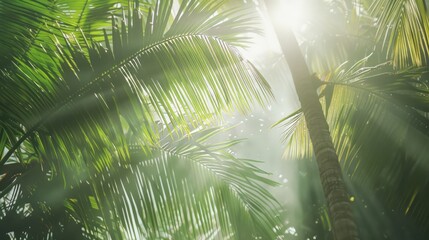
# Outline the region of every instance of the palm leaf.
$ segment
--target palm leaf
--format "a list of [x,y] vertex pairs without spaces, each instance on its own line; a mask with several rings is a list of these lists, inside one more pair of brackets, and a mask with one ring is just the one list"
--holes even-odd
[[[364,68],[352,74],[356,74],[346,88],[354,88],[354,90],[341,90],[342,97],[337,95],[343,102],[341,107],[333,107],[341,110],[333,114],[331,122],[337,132],[333,132],[334,138],[338,139],[336,147],[342,153],[343,165],[354,180],[365,186],[376,191],[388,206],[398,210],[404,214],[410,214],[413,209],[412,218],[425,230],[429,213],[425,206],[414,202],[425,201],[427,189],[425,175],[428,165],[423,156],[427,155],[427,149],[422,143],[427,142],[429,122],[426,115],[427,109],[428,93],[426,81],[421,78],[424,69],[409,69],[392,74],[392,68],[381,66],[376,68]],[[349,100],[352,95],[353,104],[344,105],[346,97]],[[396,194],[401,191],[400,197]]]
[[[118,178],[113,177],[102,177],[103,181],[94,181],[94,187],[100,202],[100,207],[110,209],[115,217],[112,222],[114,229],[125,229],[123,237],[134,238],[143,236],[147,238],[167,238],[178,234],[183,237],[190,238],[204,238],[217,232],[216,238],[226,238],[230,237],[234,239],[251,238],[261,236],[272,238],[274,234],[272,229],[277,221],[270,212],[270,208],[276,205],[274,200],[260,183],[273,185],[272,182],[259,175],[264,174],[245,159],[237,159],[223,151],[235,142],[218,143],[213,145],[206,145],[207,136],[219,130],[207,130],[200,133],[196,131],[191,138],[186,137],[176,141],[164,139],[165,143],[162,148],[149,153],[152,157],[147,156],[147,151],[142,152],[136,148],[132,151],[132,167],[128,169],[122,169]],[[128,206],[125,211],[113,206]]]
[[[270,93],[266,83],[250,63],[242,59],[234,48],[218,38],[195,33],[177,35],[154,42],[153,33],[141,35],[142,19],[137,11],[137,16],[133,17],[132,27],[126,27],[122,19],[123,28],[114,30],[112,39],[105,37],[106,48],[94,42],[83,47],[70,35],[65,35],[66,47],[57,45],[57,52],[46,51],[52,54],[56,54],[60,59],[51,58],[51,64],[45,72],[45,63],[30,63],[22,61],[16,66],[19,70],[17,74],[6,72],[2,75],[6,82],[4,90],[9,93],[12,88],[15,93],[3,95],[2,110],[9,115],[3,117],[4,126],[12,125],[16,121],[24,123],[25,129],[20,141],[24,141],[37,130],[42,129],[56,136],[55,140],[47,139],[40,134],[39,146],[47,145],[56,146],[52,149],[62,149],[72,143],[67,140],[61,140],[60,136],[73,136],[79,128],[82,132],[80,141],[87,142],[94,138],[103,139],[103,143],[112,142],[119,145],[125,141],[119,137],[123,127],[128,127],[144,132],[147,140],[156,141],[156,120],[166,123],[171,121],[179,129],[185,130],[188,124],[184,116],[194,119],[193,125],[204,123],[213,113],[220,115],[220,109],[231,109],[235,107],[246,112],[253,101],[265,102]],[[98,151],[108,153],[93,143],[88,143],[93,156],[97,158]],[[115,147],[111,148],[117,148],[123,159],[127,158],[127,148]],[[107,155],[97,168],[109,163]],[[128,42],[120,40],[123,35],[129,35]],[[62,153],[53,153],[56,158],[72,149]],[[139,125],[143,121],[145,125],[136,127],[134,118]],[[96,129],[92,128],[94,124],[102,124]],[[165,5],[159,3],[158,8],[164,9]],[[127,119],[128,123],[124,126],[122,119]],[[197,13],[198,8],[189,11]],[[60,159],[67,159],[71,156],[65,156]],[[130,36],[138,36],[140,40]],[[108,44],[113,38],[113,44]]]
[[[265,102],[271,94],[267,84],[255,68],[240,56],[237,50],[222,39],[239,40],[234,29],[224,36],[216,37],[208,33],[246,22],[242,15],[230,12],[224,15],[216,10],[220,5],[211,1],[183,1],[178,14],[172,15],[171,1],[157,1],[155,8],[148,9],[137,4],[125,10],[122,17],[113,17],[111,29],[105,31],[102,44],[89,34],[69,32],[64,27],[61,38],[56,34],[51,35],[55,47],[43,47],[43,61],[32,61],[36,58],[16,58],[12,68],[2,69],[1,78],[3,82],[0,109],[1,143],[7,150],[1,161],[2,170],[13,161],[24,168],[23,174],[1,190],[2,199],[11,198],[0,218],[5,223],[24,209],[27,213],[21,216],[22,223],[33,222],[44,228],[38,228],[31,225],[13,230],[13,224],[9,225],[5,233],[14,232],[18,238],[34,236],[40,239],[47,239],[67,234],[69,224],[78,228],[77,234],[83,239],[122,238],[204,237],[245,239],[257,237],[274,238],[273,228],[280,230],[281,224],[270,209],[277,204],[262,185],[273,185],[250,161],[237,159],[223,151],[236,142],[206,145],[206,140],[217,131],[207,131],[195,138],[179,137],[197,126],[204,126],[216,116],[221,116],[221,109],[247,111],[254,102]],[[165,140],[161,139],[160,132],[167,132]],[[14,191],[18,192],[19,197],[10,197]],[[214,15],[206,21],[202,18]]]
[[427,16],[425,1],[405,0],[400,0],[390,1],[384,0],[382,1],[374,1],[371,7],[371,12],[378,20],[378,30],[376,36],[377,41],[382,42],[382,47],[387,50],[387,58],[392,59],[395,66],[399,67],[414,66],[420,66],[427,64],[427,60],[429,52],[429,20]]
[[102,29],[110,27],[110,22],[107,18],[122,4],[126,4],[128,1],[99,1],[95,0],[77,1],[61,0],[63,1],[53,1],[39,0],[37,1],[0,1],[0,16],[1,22],[8,28],[1,28],[0,33],[3,37],[0,41],[0,68],[6,68],[14,67],[10,64],[17,59],[29,58],[36,62],[43,61],[45,57],[43,50],[43,46],[49,45],[50,37],[54,34],[60,37],[61,33],[59,29],[70,31],[74,31],[79,28],[86,33],[98,38],[103,35]]
[[[142,146],[137,137],[131,137],[133,143],[130,147],[131,158],[129,163],[116,162],[113,168],[99,171],[101,172],[83,179],[76,185],[64,189],[61,183],[61,178],[50,175],[34,167],[14,189],[18,194],[11,192],[2,200],[7,202],[0,218],[6,232],[21,233],[28,236],[39,236],[39,239],[49,239],[70,231],[70,226],[77,225],[80,229],[73,234],[81,234],[80,238],[101,239],[106,237],[119,238],[168,238],[173,236],[191,239],[212,237],[226,239],[249,239],[259,237],[271,239],[281,230],[281,222],[274,210],[278,205],[266,189],[266,185],[276,184],[264,177],[265,173],[253,165],[254,160],[238,159],[227,153],[227,149],[239,141],[219,142],[212,142],[211,137],[219,133],[222,129],[209,129],[202,131],[194,131],[191,136],[187,136],[180,139],[172,139],[167,134],[162,140],[162,146],[154,147]],[[20,212],[25,208],[27,213],[21,216],[18,224],[11,216]],[[68,225],[58,226],[53,219],[63,224],[73,219]],[[28,227],[20,228],[21,223],[28,223]],[[38,224],[47,228],[34,227]],[[64,211],[59,217],[59,211]]]
[[[425,159],[428,150],[422,143],[427,142],[429,121],[426,114],[427,110],[428,92],[426,80],[422,77],[427,71],[418,67],[395,72],[390,64],[383,64],[373,67],[365,67],[367,58],[354,64],[344,64],[324,78],[327,82],[325,89],[329,86],[333,88],[333,95],[327,116],[335,146],[343,167],[351,179],[360,185],[377,193],[386,205],[404,214],[410,215],[422,229],[426,229],[429,212],[422,203],[427,199],[427,183],[425,175],[428,165]],[[293,139],[299,136],[306,136],[302,129],[298,128],[291,135]],[[299,157],[311,155],[301,149]],[[292,149],[297,149],[298,145],[291,145]],[[326,94],[322,87],[321,95]],[[297,122],[298,118],[292,120]]]
[[50,16],[55,16],[55,7],[53,4],[46,1],[0,1],[0,18],[5,27],[0,30],[0,34],[3,36],[0,41],[0,64],[1,68],[9,64],[9,63],[14,57],[22,55],[30,48],[43,25],[44,19],[48,19],[52,22],[56,21]]

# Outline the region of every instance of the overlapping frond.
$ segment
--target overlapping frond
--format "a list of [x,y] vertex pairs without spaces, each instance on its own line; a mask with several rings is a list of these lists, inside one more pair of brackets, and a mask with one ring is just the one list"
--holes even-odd
[[372,68],[365,68],[363,64],[359,62],[336,78],[342,83],[334,83],[334,97],[336,106],[331,105],[328,115],[328,119],[331,123],[336,146],[344,167],[352,179],[373,190],[385,201],[387,206],[398,210],[403,214],[411,215],[418,225],[425,229],[427,225],[429,213],[428,208],[419,202],[424,202],[427,197],[428,187],[426,177],[429,165],[426,160],[428,151],[424,144],[429,137],[427,112],[428,94],[427,81],[424,77],[425,69],[410,69],[394,72],[390,65],[382,65]]
[[[109,146],[110,150],[116,149],[121,159],[128,159],[128,151],[122,147],[126,141],[121,136],[125,128],[141,132],[144,139],[153,142],[157,141],[157,122],[172,124],[176,130],[186,131],[187,127],[203,124],[215,114],[220,115],[221,110],[237,108],[243,112],[247,111],[253,102],[265,103],[271,94],[266,82],[252,65],[241,57],[237,51],[227,43],[218,38],[200,33],[183,33],[192,28],[190,23],[177,21],[175,29],[184,28],[182,34],[167,37],[163,35],[167,28],[159,22],[169,20],[171,6],[164,1],[157,5],[155,12],[163,13],[159,16],[148,15],[147,23],[157,20],[159,33],[151,29],[143,31],[143,20],[138,11],[130,10],[134,15],[128,16],[131,26],[127,27],[125,18],[120,20],[121,28],[116,27],[117,21],[113,22],[112,38],[105,36],[105,45],[89,40],[84,47],[71,35],[64,34],[66,46],[57,45],[57,51],[49,51],[51,64],[20,62],[15,66],[19,71],[11,73],[5,71],[3,75],[4,81],[1,110],[7,114],[1,119],[5,127],[20,121],[24,139],[37,132],[35,140],[42,149],[57,149],[46,159],[70,159],[72,153],[82,155],[80,149],[70,149],[77,137],[77,145],[85,143],[94,159],[101,159],[93,162],[98,169],[109,165],[109,152],[104,147]],[[185,0],[183,4],[191,14],[199,14],[199,8],[210,4],[201,2],[194,8],[190,8]],[[83,163],[74,160],[72,164],[78,166]],[[91,140],[99,138],[99,144]],[[53,164],[65,164],[55,160]],[[59,165],[54,169],[62,169]],[[208,11],[204,8],[200,11]]]
[[55,7],[51,2],[45,1],[0,1],[0,18],[3,27],[0,30],[0,34],[2,37],[0,40],[0,69],[6,66],[15,57],[20,56],[31,48],[34,40],[40,31],[46,18],[50,18],[51,22],[55,21],[54,17]]
[[[356,1],[325,1],[330,7],[331,17],[335,16],[345,19],[337,24],[329,24],[337,28],[327,30],[325,35],[309,30],[310,36],[316,36],[320,39],[304,35],[302,47],[308,64],[324,81],[320,89],[320,99],[324,108],[336,149],[346,174],[353,182],[352,192],[356,194],[353,199],[365,205],[375,199],[383,204],[378,209],[383,217],[407,219],[413,226],[411,231],[416,235],[421,231],[427,234],[429,215],[427,203],[429,184],[426,176],[428,171],[427,148],[429,122],[428,117],[428,89],[427,85],[428,33],[427,1],[402,0],[388,1],[374,1],[370,0]],[[310,142],[302,115],[297,111],[279,122],[285,129],[285,139],[289,142],[286,153],[293,158],[311,158],[312,154]],[[393,233],[398,239],[408,234],[404,231],[403,235]],[[368,195],[375,195],[368,202]],[[388,222],[395,229],[396,223]],[[349,62],[341,65],[342,59]],[[363,56],[372,55],[360,61]],[[366,196],[362,190],[368,191]],[[385,210],[392,213],[386,215]]]
[[[226,151],[239,141],[212,142],[210,138],[222,129],[210,129],[202,131],[195,131],[189,136],[178,139],[173,139],[167,135],[162,140],[161,146],[155,147],[144,146],[136,136],[130,136],[130,143],[129,147],[131,158],[128,163],[115,162],[113,168],[103,170],[82,180],[78,184],[64,189],[60,177],[50,176],[39,168],[31,170],[2,201],[3,205],[0,220],[5,229],[1,234],[11,231],[21,231],[31,237],[37,236],[41,239],[49,239],[53,236],[59,237],[71,230],[70,226],[60,226],[67,223],[78,227],[73,236],[88,239],[103,239],[107,237],[123,239],[135,239],[142,238],[155,239],[174,238],[192,239],[212,237],[216,239],[253,239],[259,237],[273,240],[282,228],[281,218],[273,211],[278,205],[265,187],[277,184],[265,178],[266,173],[253,165],[255,161],[244,159],[238,159]],[[21,217],[22,228],[18,227],[11,217],[16,215]]]
[[[336,149],[343,167],[349,177],[353,180],[377,193],[388,207],[398,210],[403,214],[411,214],[418,224],[425,228],[429,214],[428,208],[422,204],[427,198],[428,185],[425,173],[429,170],[429,165],[426,160],[428,149],[424,146],[429,136],[429,121],[427,117],[427,110],[429,91],[427,85],[427,71],[422,68],[410,68],[406,70],[394,71],[392,66],[386,63],[373,67],[366,67],[367,58],[353,64],[345,63],[335,71],[325,76],[325,84],[321,90],[321,94]],[[291,144],[289,153],[297,153],[294,157],[312,156],[310,147],[302,148],[297,139],[302,142],[310,141],[304,128],[295,127],[295,132],[289,131]],[[286,126],[292,128],[293,124],[301,121],[298,115],[294,115],[285,122]]]
[[110,25],[109,17],[122,5],[128,2],[124,0],[115,0],[103,1],[97,0],[75,1],[66,0],[56,1],[43,0],[33,1],[0,1],[0,20],[3,26],[0,31],[2,38],[0,41],[0,68],[11,68],[11,63],[18,59],[30,58],[34,61],[40,61],[44,59],[43,47],[50,44],[52,35],[61,36],[60,29],[71,31],[75,31],[79,29],[95,37],[103,35],[103,28],[108,28]]
[[[200,238],[249,239],[257,237],[272,238],[282,225],[270,209],[277,204],[264,187],[273,184],[249,160],[237,159],[224,151],[236,142],[206,145],[207,138],[217,132],[212,129],[189,137],[191,129],[204,126],[225,110],[248,111],[253,103],[265,103],[272,96],[268,85],[256,69],[226,40],[241,44],[239,32],[252,26],[249,18],[239,12],[217,12],[222,2],[183,0],[179,9],[173,9],[173,1],[162,1],[142,6],[137,1],[122,12],[122,16],[115,15],[110,19],[112,28],[104,30],[102,38],[93,33],[99,30],[91,12],[100,1],[58,5],[60,11],[65,12],[81,31],[73,32],[60,24],[57,32],[50,35],[53,45],[45,43],[37,53],[38,57],[15,58],[10,68],[1,69],[0,124],[1,169],[5,170],[16,164],[20,169],[17,174],[7,175],[7,184],[1,188],[0,199],[9,203],[2,205],[0,221],[4,222],[18,216],[23,227],[4,229],[2,235],[14,232],[25,238],[49,239],[66,235],[72,230],[77,238],[87,239],[122,238]],[[161,138],[160,132],[168,133],[165,139]],[[75,11],[79,6],[89,10]],[[224,28],[228,28],[224,35],[220,34]],[[100,10],[105,14],[107,7]]]
[[294,158],[302,159],[311,158],[313,155],[311,142],[308,133],[307,128],[305,124],[305,120],[301,109],[297,110],[279,121],[272,126],[278,128],[283,128],[282,139],[285,144],[286,142],[286,148],[284,152],[284,157],[287,159],[296,159]]
[[[274,236],[273,228],[278,221],[271,209],[275,204],[274,200],[261,183],[272,185],[272,182],[262,177],[263,172],[255,167],[250,161],[243,159],[237,159],[224,151],[237,142],[216,143],[212,145],[205,144],[209,136],[219,130],[207,130],[202,132],[196,132],[191,138],[187,137],[174,141],[163,139],[164,145],[159,149],[155,149],[149,153],[143,152],[137,147],[131,151],[132,159],[131,165],[122,169],[117,176],[101,176],[102,181],[94,181],[94,187],[101,208],[108,209],[113,219],[112,224],[116,234],[123,228],[123,238],[131,239],[140,237],[149,238],[169,238],[173,237],[188,238],[207,238],[211,234],[214,238],[227,239],[249,239],[257,237],[270,238]],[[114,206],[127,206],[124,208],[118,208]]]
[[381,42],[383,47],[387,50],[387,59],[392,59],[395,67],[421,66],[426,64],[429,56],[429,21],[426,8],[424,1],[408,0],[396,0],[392,1],[386,0],[374,1],[371,7],[371,14],[377,18],[377,24],[378,30],[376,36],[377,41]]

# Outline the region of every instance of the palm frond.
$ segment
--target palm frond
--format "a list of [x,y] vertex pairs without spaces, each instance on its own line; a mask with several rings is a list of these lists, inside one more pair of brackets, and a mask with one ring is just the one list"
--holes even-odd
[[[1,200],[13,197],[1,213],[0,221],[6,222],[18,214],[24,225],[8,226],[4,233],[16,232],[17,238],[34,236],[40,239],[49,239],[66,235],[73,225],[76,236],[83,239],[124,238],[165,238],[176,236],[187,238],[209,237],[230,239],[273,238],[283,225],[270,209],[277,204],[263,186],[275,184],[264,177],[265,173],[252,165],[252,161],[235,158],[224,151],[236,142],[206,144],[207,138],[217,132],[208,130],[195,137],[189,136],[191,129],[204,126],[223,110],[248,111],[254,102],[264,103],[272,96],[268,85],[252,64],[242,58],[236,49],[225,40],[240,40],[238,25],[249,26],[243,14],[229,12],[224,15],[216,10],[221,5],[212,1],[190,1],[182,1],[177,15],[172,14],[172,1],[156,1],[155,8],[144,8],[137,3],[124,10],[122,16],[111,17],[112,27],[104,31],[103,42],[98,42],[99,37],[85,33],[85,27],[79,34],[62,27],[61,36],[55,33],[51,35],[53,46],[43,45],[40,57],[44,61],[33,61],[40,58],[16,58],[11,68],[1,69],[2,91],[0,107],[0,143],[7,152],[2,155],[1,168],[13,162],[22,168],[21,175],[1,189]],[[233,29],[222,36],[212,36],[224,26]],[[83,24],[89,16],[81,12],[77,21]],[[168,132],[163,140],[160,132]],[[64,4],[64,9],[75,8]],[[34,227],[30,221],[43,227]]]
[[429,21],[424,1],[406,0],[395,0],[393,1],[384,0],[380,1],[374,1],[371,7],[371,12],[378,20],[377,24],[378,28],[376,36],[377,41],[382,42],[382,47],[387,50],[387,59],[393,59],[393,62],[396,67],[421,66],[427,63],[429,52]]
[[287,144],[284,153],[284,158],[289,159],[296,159],[294,158],[303,159],[307,159],[313,157],[313,151],[311,143],[305,123],[305,120],[301,109],[299,109],[275,123],[272,127],[279,127],[284,128],[282,135],[282,141]]
[[13,58],[24,55],[26,51],[28,51],[34,43],[35,38],[39,34],[45,19],[49,18],[52,22],[56,21],[50,16],[54,16],[55,9],[54,5],[48,2],[38,1],[0,1],[0,18],[3,25],[8,27],[2,27],[0,31],[1,36],[3,36],[0,41],[0,68],[3,68],[10,64]]
[[[2,96],[2,111],[9,114],[2,119],[6,127],[16,122],[24,123],[21,129],[25,133],[20,140],[24,141],[37,131],[38,146],[50,145],[54,149],[65,149],[73,143],[60,137],[76,135],[78,128],[81,132],[80,143],[87,142],[94,158],[100,158],[98,152],[105,152],[104,159],[97,162],[95,167],[99,168],[111,161],[107,150],[101,150],[106,144],[117,150],[122,159],[127,159],[128,154],[126,148],[120,147],[126,140],[120,137],[124,127],[143,132],[148,141],[156,142],[157,126],[155,122],[172,123],[178,129],[186,130],[188,123],[185,116],[192,120],[191,125],[202,124],[214,114],[220,115],[221,109],[237,109],[246,112],[254,101],[264,103],[271,94],[267,83],[252,65],[240,57],[239,53],[227,43],[215,37],[198,34],[184,34],[170,37],[154,42],[153,33],[149,33],[149,41],[142,31],[142,19],[138,12],[133,18],[131,26],[127,26],[124,18],[120,29],[114,27],[112,38],[105,37],[106,45],[86,42],[84,47],[71,35],[64,34],[66,46],[57,45],[57,51],[49,51],[51,64],[20,61],[16,66],[19,71],[13,74],[6,72],[2,75],[5,80],[4,91],[8,93]],[[46,159],[70,159],[70,152],[77,151],[69,149],[61,153],[56,152]],[[102,139],[103,143],[88,142],[92,139]],[[165,5],[159,4],[158,8],[163,9]],[[9,146],[12,153],[14,147]],[[59,59],[54,58],[52,54],[56,55]],[[47,138],[43,136],[47,132]]]
[[[130,154],[132,159],[127,163],[115,162],[113,168],[100,170],[100,172],[85,178],[75,185],[63,189],[61,178],[48,174],[39,168],[32,168],[32,172],[24,177],[15,189],[18,195],[11,193],[1,200],[9,202],[0,213],[0,220],[6,232],[21,233],[45,239],[61,236],[71,230],[70,225],[56,225],[55,221],[79,226],[79,231],[74,232],[83,238],[94,239],[103,239],[107,237],[132,239],[143,238],[168,238],[178,236],[189,239],[214,237],[224,239],[251,239],[259,237],[273,239],[282,227],[281,219],[274,211],[278,204],[265,187],[277,184],[265,177],[266,173],[253,165],[254,161],[236,158],[226,151],[239,141],[213,142],[210,138],[223,130],[219,129],[208,129],[203,131],[194,131],[191,136],[187,136],[180,139],[173,139],[167,135],[163,137],[161,146],[156,147],[142,146],[137,137],[131,137]],[[21,213],[24,208],[27,213],[21,216],[18,224],[10,217]],[[29,223],[27,227],[20,228],[21,224]],[[45,228],[35,227],[35,223]]]
[[428,90],[426,82],[422,77],[426,69],[409,69],[402,71],[394,72],[390,66],[379,66],[375,68],[365,68],[361,66],[357,66],[360,70],[350,72],[349,78],[344,76],[342,81],[349,82],[343,86],[336,85],[334,91],[339,105],[333,107],[337,112],[330,111],[331,122],[334,130],[333,136],[336,141],[336,146],[341,155],[344,167],[354,180],[365,186],[376,191],[389,207],[397,209],[404,214],[410,214],[410,209],[414,209],[413,219],[425,230],[429,213],[424,205],[415,204],[414,201],[425,201],[428,186],[425,174],[429,166],[425,158],[428,149],[421,144],[427,141],[429,134],[428,130],[429,122],[427,116]]
[[[428,141],[429,133],[429,121],[427,117],[428,91],[427,82],[425,78],[426,70],[421,68],[412,68],[395,72],[390,64],[383,64],[373,67],[366,67],[367,58],[353,64],[344,64],[335,71],[325,77],[326,83],[320,94],[326,98],[327,89],[331,87],[332,93],[331,101],[327,108],[327,119],[330,125],[333,140],[343,167],[352,180],[376,193],[388,207],[395,209],[403,214],[409,214],[422,229],[426,228],[429,211],[422,203],[427,199],[428,184],[425,173],[429,167],[425,157],[429,153],[423,143]],[[304,134],[300,128],[291,136],[300,136]],[[300,149],[296,146],[292,149]]]
[[[224,151],[235,142],[218,143],[211,145],[206,145],[207,136],[219,130],[207,130],[202,132],[195,132],[191,138],[185,137],[177,141],[172,141],[168,137],[160,149],[156,149],[147,155],[147,151],[142,152],[136,148],[132,151],[132,167],[127,167],[121,171],[117,178],[104,176],[102,181],[94,181],[94,188],[100,203],[100,208],[110,209],[114,229],[124,229],[124,237],[129,238],[143,237],[150,238],[167,238],[177,234],[191,238],[205,238],[210,234],[216,233],[216,238],[235,239],[261,237],[270,238],[274,236],[273,228],[278,222],[270,209],[275,205],[274,200],[261,184],[275,184],[259,174],[264,174],[249,162],[243,159],[237,159]],[[113,206],[127,206],[122,209]]]
[[79,28],[87,34],[91,34],[94,38],[103,36],[103,28],[108,28],[110,25],[109,17],[114,14],[116,9],[127,2],[118,0],[108,1],[91,0],[81,1],[72,1],[68,0],[56,1],[41,0],[35,1],[0,1],[0,17],[1,21],[6,27],[1,29],[0,33],[3,37],[0,41],[0,68],[8,68],[12,67],[11,63],[18,59],[29,58],[35,61],[42,61],[45,57],[43,53],[43,46],[49,45],[51,35],[61,36],[60,29],[71,31],[75,31]]

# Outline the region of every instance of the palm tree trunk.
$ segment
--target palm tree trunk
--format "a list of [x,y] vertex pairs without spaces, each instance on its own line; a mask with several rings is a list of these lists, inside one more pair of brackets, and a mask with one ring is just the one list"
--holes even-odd
[[[272,22],[283,52],[291,72],[296,90],[306,122],[319,170],[320,177],[328,207],[328,211],[330,218],[335,240],[354,240],[358,239],[357,227],[352,214],[351,206],[344,182],[341,169],[335,149],[330,134],[328,125],[320,103],[317,91],[317,87],[309,72],[304,58],[294,35],[288,27],[278,25],[272,18]],[[265,0],[266,5],[270,15],[273,19],[273,14],[275,6],[275,1],[271,0]]]

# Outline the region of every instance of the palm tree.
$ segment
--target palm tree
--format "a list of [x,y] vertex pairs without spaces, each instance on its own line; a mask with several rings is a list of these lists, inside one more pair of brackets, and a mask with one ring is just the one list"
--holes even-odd
[[239,34],[252,28],[253,18],[235,10],[219,11],[224,1],[182,1],[176,6],[176,1],[149,1],[144,3],[123,1],[36,1],[0,2],[0,19],[9,28],[2,28],[0,44],[1,55],[0,140],[0,172],[0,217],[2,238],[27,239],[47,239],[73,237],[81,239],[194,238],[248,239],[255,238],[273,239],[282,225],[273,209],[278,205],[263,186],[273,184],[251,161],[237,158],[225,151],[237,141],[212,143],[209,138],[219,131],[203,128],[224,110],[236,109],[245,113],[254,102],[265,103],[272,96],[268,85],[255,68],[238,53],[232,44],[241,44],[244,39]]
[[[326,121],[317,91],[317,86],[318,79],[310,74],[305,60],[301,52],[298,44],[292,32],[287,27],[276,24],[274,17],[273,19],[274,27],[290,70],[305,119],[315,156],[318,164],[320,177],[328,207],[328,211],[331,218],[333,230],[334,238],[338,240],[353,239],[358,239],[357,227],[353,217],[348,194],[345,186],[340,165],[338,159],[330,134],[329,127]],[[275,10],[277,6],[274,1],[265,1],[271,16],[274,16]]]
[[[427,81],[428,37],[429,29],[425,3],[421,1],[399,1],[362,1],[355,3],[348,1],[332,1],[323,5],[317,5],[318,12],[316,17],[321,16],[326,18],[307,22],[307,32],[303,33],[303,38],[310,36],[311,41],[305,41],[301,46],[311,71],[316,71],[319,79],[316,88],[309,83],[307,89],[312,89],[314,103],[324,110],[324,117],[330,126],[332,138],[347,180],[349,179],[367,189],[379,197],[389,212],[394,211],[411,218],[424,234],[427,228],[429,215],[426,207],[428,187],[426,178],[427,172],[427,162],[423,157],[427,151],[423,143],[427,141],[427,127],[429,123],[427,117]],[[289,140],[291,153],[298,153],[292,157],[308,157],[312,148],[304,144],[310,142],[304,128],[306,123],[312,140],[310,124],[303,101],[301,109],[279,122],[285,123],[287,136]],[[287,42],[279,38],[284,47],[284,53],[292,72],[296,71],[295,75],[302,73],[300,80],[310,75],[299,49],[292,35],[282,28],[278,30],[291,39]],[[369,202],[369,198],[357,195],[359,191],[352,187],[353,195],[349,198],[354,202]],[[359,232],[364,236],[371,236],[368,229],[361,228]],[[329,29],[320,25],[321,22],[333,27]],[[401,239],[400,235],[394,237],[389,233],[389,237]],[[298,92],[303,88],[296,86]],[[316,100],[321,99],[321,106]],[[317,88],[319,96],[315,96]]]

